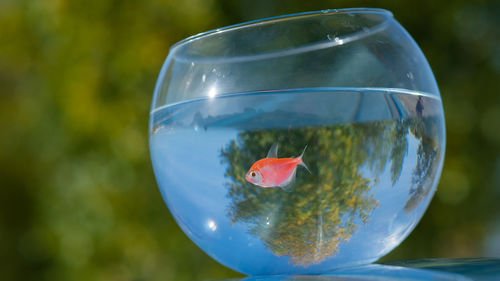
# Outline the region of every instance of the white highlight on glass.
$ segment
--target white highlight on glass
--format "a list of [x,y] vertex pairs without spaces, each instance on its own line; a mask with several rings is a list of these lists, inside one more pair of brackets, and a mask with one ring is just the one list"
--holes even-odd
[[210,221],[209,219],[207,225],[210,230],[215,231],[217,230],[217,226],[215,222],[214,221],[210,219]]
[[216,87],[213,87],[209,90],[208,95],[210,98],[214,98],[216,96],[217,92],[217,91]]

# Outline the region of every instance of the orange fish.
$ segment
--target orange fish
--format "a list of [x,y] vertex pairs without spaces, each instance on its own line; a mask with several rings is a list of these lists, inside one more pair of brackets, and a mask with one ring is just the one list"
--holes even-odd
[[310,172],[307,166],[303,161],[302,158],[307,147],[305,147],[301,155],[295,158],[277,158],[278,145],[276,142],[269,151],[267,157],[259,160],[252,165],[245,178],[249,182],[255,185],[266,188],[279,187],[287,191],[289,186],[294,182],[298,165],[305,167]]

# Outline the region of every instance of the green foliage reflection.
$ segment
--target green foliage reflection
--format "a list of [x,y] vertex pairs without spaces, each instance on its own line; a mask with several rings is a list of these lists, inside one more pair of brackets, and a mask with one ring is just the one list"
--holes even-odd
[[[366,223],[372,211],[377,207],[378,203],[369,191],[377,180],[368,178],[362,174],[363,167],[367,167],[378,176],[390,162],[394,182],[398,179],[401,171],[401,164],[406,154],[406,138],[409,130],[404,130],[401,123],[390,121],[381,121],[364,124],[351,124],[331,127],[247,132],[240,133],[237,140],[227,145],[222,154],[227,170],[226,176],[230,178],[228,196],[232,200],[229,209],[229,215],[234,223],[239,222],[247,224],[249,233],[258,236],[272,252],[279,256],[289,256],[294,264],[305,266],[323,261],[337,252],[339,244],[350,239],[361,223]],[[279,154],[283,157],[297,154],[307,143],[308,149],[303,159],[311,170],[312,174],[299,170],[292,192],[285,192],[279,188],[263,189],[246,182],[244,178],[247,169],[256,160],[256,156],[264,157],[272,143],[277,140],[280,144]]]

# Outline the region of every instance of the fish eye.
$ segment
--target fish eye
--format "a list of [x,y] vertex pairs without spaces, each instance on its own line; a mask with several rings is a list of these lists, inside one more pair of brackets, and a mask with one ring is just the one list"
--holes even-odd
[[253,177],[257,176],[256,175],[255,172],[252,172],[251,175]]

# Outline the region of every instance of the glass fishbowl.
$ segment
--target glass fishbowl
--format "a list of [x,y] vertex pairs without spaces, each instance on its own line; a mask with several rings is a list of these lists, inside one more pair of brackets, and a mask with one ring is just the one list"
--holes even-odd
[[211,257],[230,268],[249,275],[318,274],[344,267],[374,262],[400,244],[420,220],[433,196],[442,168],[445,150],[445,124],[440,94],[430,66],[416,43],[388,10],[362,8],[321,11],[289,15],[254,21],[218,29],[190,37],[172,46],[159,76],[153,98],[150,119],[150,151],[155,174],[162,196],[176,221],[189,238]]

